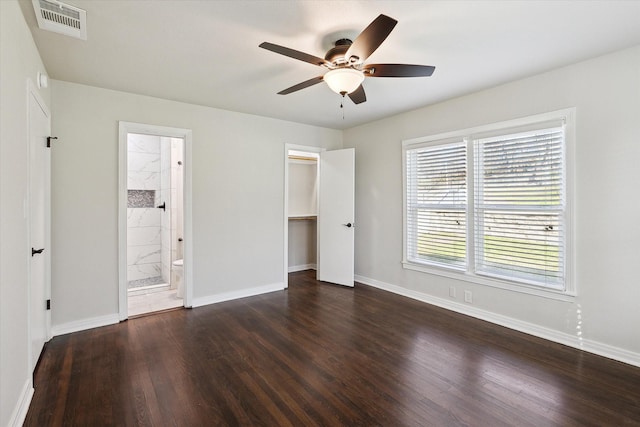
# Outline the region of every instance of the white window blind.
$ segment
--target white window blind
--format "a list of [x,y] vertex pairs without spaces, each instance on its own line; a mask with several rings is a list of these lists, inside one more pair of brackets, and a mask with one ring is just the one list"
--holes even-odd
[[571,198],[573,169],[574,125],[574,109],[567,109],[403,142],[405,182],[404,187],[404,240],[403,267],[491,286],[545,296],[555,293],[574,294],[571,253],[572,249]]
[[474,198],[475,232],[475,271],[479,274],[515,279],[549,287],[564,288],[565,223],[564,132],[562,126],[539,130],[474,140],[475,193]]
[[407,238],[407,255],[410,261],[420,263],[429,262],[464,269],[466,261],[466,212],[467,200],[466,177],[466,144],[463,140],[442,145],[422,147],[406,151],[406,158]]

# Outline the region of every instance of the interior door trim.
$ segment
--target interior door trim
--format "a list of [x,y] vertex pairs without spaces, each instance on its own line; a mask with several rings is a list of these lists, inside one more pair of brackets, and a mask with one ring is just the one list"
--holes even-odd
[[184,294],[184,307],[192,307],[193,301],[193,242],[192,219],[192,166],[193,162],[192,147],[193,143],[192,130],[122,121],[119,121],[119,196],[118,219],[119,247],[118,256],[119,272],[118,276],[119,314],[120,321],[126,320],[128,316],[127,277],[127,166],[127,134],[134,133],[179,138],[184,139],[183,198],[183,225],[184,231],[183,251],[184,262],[183,266]]
[[288,231],[288,214],[289,208],[288,204],[289,188],[289,170],[288,153],[290,150],[314,153],[320,153],[327,150],[326,148],[286,143],[284,145],[284,153],[283,157],[284,161],[284,189],[283,228],[284,232],[283,245],[283,287],[288,289],[288,252],[289,248],[288,243],[289,238]]
[[[32,79],[27,79],[26,101],[27,119],[27,127],[26,131],[27,137],[26,151],[28,183],[26,196],[24,202],[24,214],[27,225],[27,238],[25,244],[25,253],[30,253],[31,245],[31,198],[32,194],[31,169],[31,124],[30,103],[32,99],[37,103],[47,119],[47,131],[51,133],[51,112]],[[45,213],[44,236],[44,248],[51,248],[51,159],[48,152],[45,161],[45,168],[44,209]],[[28,356],[30,372],[34,371],[35,367],[30,365],[33,358],[32,341],[32,322],[31,307],[32,303],[31,286],[31,258],[30,256],[27,271],[28,295],[27,293],[28,303],[27,328],[28,338]],[[46,299],[51,299],[51,251],[45,251],[42,255],[44,259],[44,293]],[[52,338],[51,325],[51,310],[45,310],[45,343]]]

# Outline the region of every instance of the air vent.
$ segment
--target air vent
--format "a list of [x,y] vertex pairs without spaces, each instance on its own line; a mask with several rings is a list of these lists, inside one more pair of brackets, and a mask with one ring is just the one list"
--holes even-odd
[[64,3],[54,0],[32,0],[39,28],[50,31],[85,40],[87,39],[86,28],[86,11]]

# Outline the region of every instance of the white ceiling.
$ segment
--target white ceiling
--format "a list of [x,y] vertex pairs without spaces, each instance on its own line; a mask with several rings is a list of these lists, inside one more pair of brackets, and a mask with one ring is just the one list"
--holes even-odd
[[[31,1],[22,0],[21,5],[50,77],[55,79],[338,129],[343,129],[486,88],[631,46],[640,44],[640,1],[292,1],[68,0],[64,2],[86,10],[88,41],[83,41],[38,29]],[[399,21],[392,33],[367,62],[436,65],[434,76],[425,78],[367,78],[364,84],[368,101],[357,106],[347,99],[340,110],[341,98],[322,83],[286,96],[275,94],[280,90],[322,74],[325,69],[258,48],[260,42],[267,41],[322,57],[335,39],[348,36],[352,39],[382,12]]]

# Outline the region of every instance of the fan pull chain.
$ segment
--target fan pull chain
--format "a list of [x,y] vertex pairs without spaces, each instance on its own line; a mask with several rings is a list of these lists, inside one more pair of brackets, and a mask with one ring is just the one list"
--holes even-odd
[[344,108],[343,104],[344,102],[345,93],[342,93],[342,98],[341,102],[340,107],[342,111],[342,117],[343,121],[345,119]]

